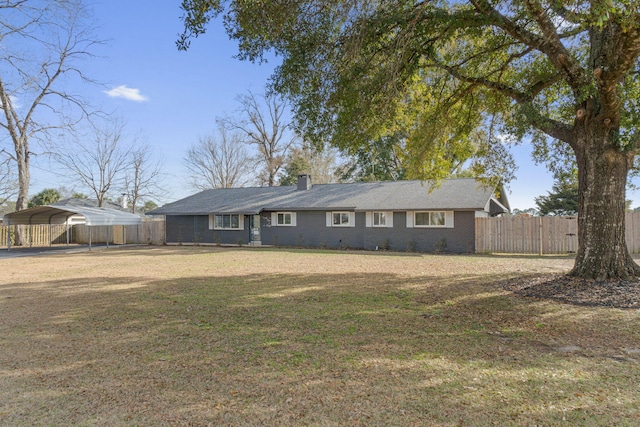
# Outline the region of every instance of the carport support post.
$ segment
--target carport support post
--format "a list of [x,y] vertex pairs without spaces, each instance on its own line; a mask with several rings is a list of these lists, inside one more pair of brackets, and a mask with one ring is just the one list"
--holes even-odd
[[91,243],[92,237],[92,228],[91,226],[87,226],[89,227],[89,249],[91,252],[91,248],[92,242]]
[[7,248],[9,252],[11,248],[11,227],[10,220],[7,225]]

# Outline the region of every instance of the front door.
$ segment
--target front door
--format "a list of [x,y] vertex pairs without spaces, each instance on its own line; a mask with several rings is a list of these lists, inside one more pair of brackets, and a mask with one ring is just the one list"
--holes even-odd
[[250,217],[251,233],[250,239],[252,245],[261,245],[260,219],[260,215],[253,215]]

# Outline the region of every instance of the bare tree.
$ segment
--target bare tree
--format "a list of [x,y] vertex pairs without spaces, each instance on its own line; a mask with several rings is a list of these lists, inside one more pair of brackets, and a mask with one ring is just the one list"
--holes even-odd
[[229,128],[241,132],[246,142],[257,146],[259,154],[258,158],[263,167],[258,176],[261,185],[276,186],[276,178],[282,167],[289,149],[298,141],[298,137],[292,128],[291,123],[287,121],[285,115],[288,111],[288,103],[274,94],[257,96],[249,90],[248,94],[239,96],[240,107],[239,109],[240,117],[239,121],[228,117],[225,121]]
[[[0,129],[6,133],[12,143],[11,158],[17,167],[18,183],[16,211],[28,208],[31,157],[35,150],[30,142],[47,140],[51,131],[69,128],[74,122],[73,117],[79,118],[87,113],[86,103],[79,95],[65,90],[65,83],[74,79],[90,81],[77,66],[79,60],[91,56],[89,50],[96,42],[88,26],[84,25],[86,16],[81,0],[51,0],[36,2],[21,0],[6,0],[1,2],[0,29],[0,47],[2,51],[0,58]],[[24,243],[21,229],[16,229],[16,244]]]
[[17,191],[18,187],[17,182],[17,177],[11,161],[8,157],[0,158],[0,205],[5,204],[10,199],[17,195]]
[[136,145],[131,151],[129,162],[126,168],[124,176],[124,192],[128,196],[132,213],[136,213],[137,206],[142,205],[153,197],[158,197],[160,190],[158,184],[158,180],[161,175],[161,165],[160,161],[155,161],[152,157],[152,152],[151,147],[147,144]]
[[93,137],[77,139],[67,144],[65,148],[61,148],[54,156],[55,160],[71,174],[66,177],[73,180],[79,180],[82,186],[94,194],[100,208],[110,190],[123,187],[124,175],[131,158],[132,148],[124,142],[122,136],[124,125],[118,121],[114,121],[101,128],[97,127],[93,128]]
[[252,178],[250,174],[253,168],[253,163],[238,133],[229,133],[222,122],[218,122],[218,138],[212,135],[201,137],[196,144],[190,147],[184,160],[190,174],[191,184],[194,188],[201,190],[216,188],[224,188],[241,187],[247,184]]

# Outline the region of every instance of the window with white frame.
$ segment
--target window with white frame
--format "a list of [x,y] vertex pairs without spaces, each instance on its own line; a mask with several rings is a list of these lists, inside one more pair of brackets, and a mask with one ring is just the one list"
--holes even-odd
[[296,226],[296,212],[273,212],[271,220],[272,225],[279,226]]
[[366,227],[377,227],[384,228],[382,227],[393,228],[393,211],[369,211],[365,213]]
[[277,225],[281,226],[286,225],[292,225],[292,213],[290,212],[278,212],[277,215]]
[[355,227],[355,212],[343,211],[335,211],[331,212],[326,212],[327,220],[326,227]]
[[[414,215],[414,223],[413,221],[415,227],[442,227],[453,226],[452,222],[453,220],[452,212],[438,211],[424,211],[420,212],[415,212]],[[450,221],[446,220],[450,217]]]
[[378,226],[378,227],[382,226],[382,227],[386,226],[387,222],[387,213],[385,212],[374,212],[373,215],[373,225],[374,227]]
[[332,225],[335,226],[348,226],[350,217],[348,212],[333,212],[332,215]]
[[243,222],[244,217],[243,215],[235,214],[216,214],[210,216],[210,227],[216,230],[237,230],[245,228]]

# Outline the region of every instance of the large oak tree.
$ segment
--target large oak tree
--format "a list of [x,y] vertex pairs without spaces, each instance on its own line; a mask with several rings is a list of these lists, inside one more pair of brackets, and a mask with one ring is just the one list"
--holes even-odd
[[239,58],[259,61],[267,51],[282,56],[282,64],[275,70],[274,89],[288,95],[308,136],[328,137],[339,145],[358,145],[393,129],[407,111],[414,112],[407,125],[417,129],[444,129],[430,138],[414,139],[410,145],[419,161],[436,165],[437,152],[457,152],[473,156],[486,154],[488,150],[459,150],[470,142],[472,132],[482,130],[490,142],[510,136],[517,140],[528,136],[547,152],[569,152],[577,162],[579,189],[579,248],[572,274],[584,278],[609,279],[640,275],[640,268],[630,257],[625,242],[625,187],[639,147],[638,132],[639,106],[640,2],[627,0],[513,1],[480,0],[452,1],[285,0],[276,2],[248,1],[183,0],[185,31],[178,45],[185,49],[192,38],[205,31],[211,20],[221,14],[230,36],[239,42]]

